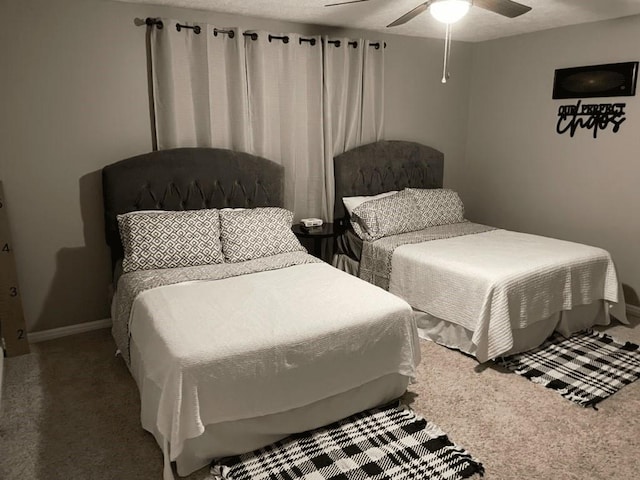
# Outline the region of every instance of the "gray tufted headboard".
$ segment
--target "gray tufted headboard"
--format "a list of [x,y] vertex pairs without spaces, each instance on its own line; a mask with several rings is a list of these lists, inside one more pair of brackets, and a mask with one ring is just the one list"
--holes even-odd
[[179,148],[152,152],[129,158],[104,167],[102,171],[106,240],[111,250],[112,264],[124,256],[116,218],[119,214],[140,210],[193,210],[207,208],[282,206],[284,195],[284,168],[272,161],[251,154],[215,148]]
[[406,187],[423,188],[442,188],[443,181],[444,156],[440,151],[418,143],[405,141],[380,141],[358,147],[334,157],[335,192],[334,221],[342,224],[346,218],[346,212],[342,201],[342,197],[374,195],[392,190],[400,190]]

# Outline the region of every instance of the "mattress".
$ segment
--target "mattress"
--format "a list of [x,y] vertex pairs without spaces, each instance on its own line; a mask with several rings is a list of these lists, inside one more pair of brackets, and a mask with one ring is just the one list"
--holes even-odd
[[[256,431],[251,419],[268,419],[298,411],[284,429],[257,437],[268,443],[291,433],[322,425],[351,414],[354,407],[363,409],[389,400],[389,396],[401,394],[407,382],[413,378],[420,359],[417,332],[410,306],[401,299],[323,263],[311,263],[213,280],[189,281],[152,288],[138,294],[131,309],[129,328],[132,346],[130,367],[141,393],[143,427],[154,434],[165,456],[165,478],[172,478],[170,462],[177,461],[179,474],[188,474],[216,456],[243,452],[220,449],[215,442],[197,442],[219,428],[220,433],[248,423]],[[244,448],[265,446],[249,435],[249,441],[239,442]],[[316,414],[309,416],[299,412],[313,407]]]

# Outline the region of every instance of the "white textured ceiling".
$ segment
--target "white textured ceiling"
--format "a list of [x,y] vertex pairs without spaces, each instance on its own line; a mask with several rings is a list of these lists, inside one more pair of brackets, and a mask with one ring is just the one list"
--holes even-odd
[[[124,2],[180,7],[311,24],[361,29],[410,36],[440,38],[444,36],[444,26],[433,19],[429,13],[425,12],[404,25],[386,29],[388,24],[425,0],[370,0],[366,2],[326,8],[324,4],[341,0],[119,0]],[[531,11],[515,19],[510,19],[474,6],[468,15],[452,27],[455,40],[476,42],[563,26],[640,14],[640,0],[518,0],[532,7]]]

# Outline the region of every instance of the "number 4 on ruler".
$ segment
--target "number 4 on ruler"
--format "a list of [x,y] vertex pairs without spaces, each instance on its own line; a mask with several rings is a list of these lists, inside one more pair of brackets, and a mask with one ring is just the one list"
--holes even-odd
[[2,182],[0,182],[0,301],[0,332],[4,340],[7,356],[21,355],[29,352],[29,345],[27,337],[20,293],[18,286],[16,266],[14,257],[8,220],[6,212]]

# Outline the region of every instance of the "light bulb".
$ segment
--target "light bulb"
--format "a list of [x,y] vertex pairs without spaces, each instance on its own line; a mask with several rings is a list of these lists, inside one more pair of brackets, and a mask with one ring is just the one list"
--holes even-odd
[[440,1],[435,1],[431,4],[430,9],[431,15],[437,20],[446,24],[452,24],[458,21],[466,15],[470,8],[471,4],[470,0],[438,0]]

